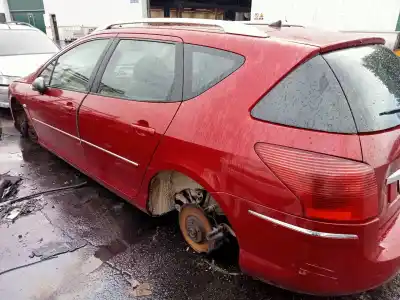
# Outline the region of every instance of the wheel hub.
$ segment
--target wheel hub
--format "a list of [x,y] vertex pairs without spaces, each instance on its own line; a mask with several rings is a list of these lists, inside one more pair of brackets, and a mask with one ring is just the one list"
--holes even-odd
[[186,225],[186,229],[190,238],[195,242],[198,243],[203,242],[205,237],[204,230],[204,229],[200,220],[195,216],[189,216],[187,219]]
[[183,235],[186,241],[195,251],[200,253],[204,252],[208,252],[209,244],[206,238],[207,234],[212,231],[212,227],[210,223],[203,210],[199,206],[192,204],[187,204],[182,207],[179,217],[180,228]]

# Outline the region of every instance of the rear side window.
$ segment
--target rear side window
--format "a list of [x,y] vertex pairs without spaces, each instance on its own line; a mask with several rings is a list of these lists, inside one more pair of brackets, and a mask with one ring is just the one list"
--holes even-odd
[[177,88],[178,85],[176,65],[177,61],[176,56],[176,45],[171,43],[156,42],[152,41],[128,40],[121,40],[115,50],[104,72],[99,88],[98,93],[105,96],[120,98],[137,101],[153,101],[166,102],[176,100],[180,100],[182,94],[182,90]]
[[388,129],[400,125],[400,59],[390,50],[383,46],[377,45],[346,49],[337,51],[324,55],[324,57],[329,64],[339,80],[344,91],[354,116],[356,123],[359,132],[370,132]]
[[212,87],[227,77],[239,68],[244,62],[244,57],[240,55],[226,51],[202,46],[186,44],[184,49],[185,65],[184,99],[189,99],[198,96]]
[[287,76],[264,97],[260,100],[252,110],[251,115],[255,118],[274,123],[301,128],[330,132],[341,133],[356,133],[356,127],[350,109],[343,92],[337,80],[325,60],[321,56],[317,56],[301,65]]

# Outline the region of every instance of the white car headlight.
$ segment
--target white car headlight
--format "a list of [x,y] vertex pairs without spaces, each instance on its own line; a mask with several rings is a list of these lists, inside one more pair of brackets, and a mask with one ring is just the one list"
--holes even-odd
[[19,78],[20,77],[12,76],[8,76],[0,74],[0,85],[4,85],[8,86],[10,84],[15,80]]

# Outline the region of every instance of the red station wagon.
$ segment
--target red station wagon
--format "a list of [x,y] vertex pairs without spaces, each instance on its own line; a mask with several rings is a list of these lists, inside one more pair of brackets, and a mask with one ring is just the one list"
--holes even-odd
[[400,167],[400,59],[384,46],[381,38],[353,38],[348,34],[322,32],[300,27],[257,25],[219,21],[187,19],[149,19],[126,24],[111,25],[77,41],[59,53],[33,74],[11,85],[9,96],[15,125],[23,135],[36,139],[44,147],[150,215],[158,216],[178,209],[180,229],[186,241],[198,253],[208,253],[218,248],[227,239],[235,237],[240,248],[239,265],[244,272],[270,283],[298,292],[327,295],[350,294],[377,287],[396,275],[400,265],[400,210],[399,191]]

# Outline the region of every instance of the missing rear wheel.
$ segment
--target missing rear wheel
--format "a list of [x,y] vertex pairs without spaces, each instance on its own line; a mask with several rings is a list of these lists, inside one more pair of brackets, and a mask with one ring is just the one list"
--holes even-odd
[[199,253],[207,253],[209,250],[209,241],[207,240],[207,236],[212,230],[212,226],[210,222],[204,212],[202,208],[194,204],[186,204],[182,206],[179,216],[179,221],[180,229],[186,241],[190,246],[193,250]]

